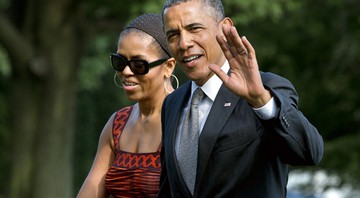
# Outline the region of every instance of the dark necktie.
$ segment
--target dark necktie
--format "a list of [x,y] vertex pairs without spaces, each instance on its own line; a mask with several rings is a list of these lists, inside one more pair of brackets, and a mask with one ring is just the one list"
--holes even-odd
[[190,107],[186,114],[183,125],[180,141],[179,151],[177,156],[181,172],[184,179],[191,193],[194,194],[195,181],[196,177],[197,163],[198,148],[199,130],[199,114],[198,105],[202,99],[204,95],[203,91],[199,88],[197,88],[194,93],[191,102]]

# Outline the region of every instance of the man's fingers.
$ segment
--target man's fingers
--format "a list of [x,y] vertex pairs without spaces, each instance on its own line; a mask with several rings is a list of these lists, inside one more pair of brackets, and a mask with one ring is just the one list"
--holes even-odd
[[228,60],[232,58],[233,57],[232,53],[228,44],[224,39],[222,36],[218,35],[216,37],[217,41],[219,44],[225,56]]
[[230,31],[231,38],[232,42],[232,45],[234,45],[233,50],[237,53],[235,54],[242,55],[248,55],[248,50],[246,46],[244,44],[242,39],[238,33],[236,27],[234,26],[232,26],[229,31]]
[[244,35],[242,38],[241,38],[244,45],[248,51],[248,54],[249,58],[255,58],[255,50],[251,44]]
[[209,69],[213,71],[224,83],[224,84],[228,84],[225,82],[227,82],[229,77],[221,68],[221,67],[215,64],[211,64],[207,67],[209,67]]

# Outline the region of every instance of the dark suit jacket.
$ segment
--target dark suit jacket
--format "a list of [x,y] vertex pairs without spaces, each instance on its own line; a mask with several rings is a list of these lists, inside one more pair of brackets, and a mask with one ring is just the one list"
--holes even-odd
[[[292,84],[284,78],[271,73],[262,73],[263,84],[272,94],[279,108],[276,118],[269,120],[261,120],[245,100],[235,95],[223,86],[219,90],[199,139],[198,162],[194,197],[230,197],[253,198],[277,198],[286,197],[286,187],[289,169],[289,165],[314,165],[321,160],[323,153],[323,140],[317,130],[303,115],[297,108],[298,96]],[[175,142],[178,125],[182,110],[190,98],[191,83],[187,82],[167,97],[164,102],[162,112],[163,147],[161,152],[162,166],[162,172],[160,182],[160,189],[158,197],[192,197],[185,184],[178,166],[175,150]],[[230,106],[223,105],[231,102]]]

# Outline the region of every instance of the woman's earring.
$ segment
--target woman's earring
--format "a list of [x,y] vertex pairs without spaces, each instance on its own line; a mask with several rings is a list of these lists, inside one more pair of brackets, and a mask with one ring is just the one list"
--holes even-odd
[[117,80],[118,76],[115,72],[114,78],[114,82],[117,87],[124,88],[122,86],[117,83]]
[[175,88],[176,90],[179,86],[179,81],[177,77],[173,74],[171,76],[175,79],[176,83],[176,88]]
[[[179,81],[177,77],[173,74],[172,74],[170,78],[173,77],[175,79],[176,83],[176,88],[175,88],[176,90],[179,86]],[[167,87],[165,81],[164,82],[164,87],[165,91],[169,94],[172,93],[165,87]],[[171,78],[170,80],[170,85],[171,83]]]

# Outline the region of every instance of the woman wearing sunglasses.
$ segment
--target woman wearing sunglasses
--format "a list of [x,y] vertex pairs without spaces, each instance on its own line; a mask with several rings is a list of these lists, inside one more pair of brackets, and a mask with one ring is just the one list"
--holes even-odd
[[121,33],[119,37],[117,52],[110,55],[112,67],[116,72],[114,77],[115,83],[123,88],[128,99],[138,101],[135,105],[123,108],[112,115],[104,128],[100,137],[97,153],[91,169],[77,197],[107,197],[111,195],[115,197],[156,197],[159,187],[159,182],[161,170],[160,156],[161,140],[161,109],[164,98],[173,90],[170,80],[176,63],[170,56],[167,48],[165,36],[162,31],[162,25],[161,16],[156,14],[144,14],[130,22]]

